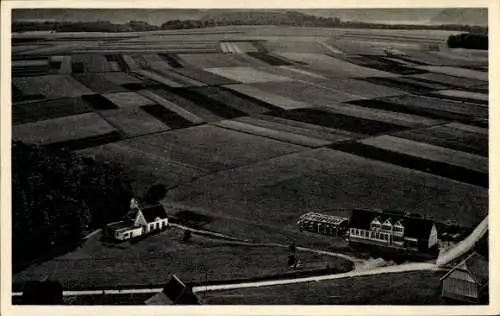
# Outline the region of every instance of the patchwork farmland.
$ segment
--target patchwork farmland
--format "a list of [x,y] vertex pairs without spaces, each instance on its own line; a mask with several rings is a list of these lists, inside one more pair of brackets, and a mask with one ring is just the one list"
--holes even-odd
[[[488,53],[465,54],[446,47],[446,38],[454,32],[436,31],[339,29],[235,26],[231,27],[112,34],[98,33],[57,33],[42,35],[19,34],[13,37],[12,88],[12,139],[53,148],[68,148],[80,155],[123,165],[137,196],[142,196],[151,185],[161,183],[169,189],[163,202],[174,219],[185,211],[211,218],[197,228],[237,238],[238,244],[197,236],[192,244],[177,242],[183,237],[174,229],[121,248],[101,244],[94,237],[73,252],[30,267],[13,275],[14,288],[18,289],[30,279],[48,276],[59,279],[66,288],[79,288],[161,284],[170,272],[180,273],[187,282],[202,282],[208,272],[210,280],[219,281],[284,274],[286,246],[294,241],[301,246],[324,250],[330,254],[303,253],[304,269],[313,271],[328,264],[345,272],[351,263],[335,254],[345,254],[362,258],[367,254],[354,253],[341,240],[297,231],[296,219],[305,212],[329,212],[333,209],[366,208],[389,209],[420,214],[437,222],[472,228],[488,214]],[[386,56],[383,51],[389,46],[404,52],[405,56]],[[207,302],[226,302],[224,297],[207,296]],[[358,300],[330,299],[333,303],[346,304]],[[424,278],[439,279],[431,271]],[[332,293],[344,293],[342,288],[333,288]],[[360,302],[371,302],[371,298],[359,298]],[[256,303],[250,296],[243,302]],[[416,279],[417,271],[407,277]]]

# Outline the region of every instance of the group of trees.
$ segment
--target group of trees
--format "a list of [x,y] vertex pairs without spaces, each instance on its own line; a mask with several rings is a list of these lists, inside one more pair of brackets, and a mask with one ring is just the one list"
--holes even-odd
[[123,171],[117,166],[106,163],[99,163],[89,158],[82,158],[68,150],[62,149],[55,150],[14,142],[12,148],[12,239],[13,269],[15,270],[34,259],[62,249],[75,246],[79,243],[85,231],[95,228],[100,228],[108,222],[121,219],[129,209],[129,202],[132,195],[131,186]]
[[449,36],[447,42],[448,47],[453,48],[464,48],[473,49],[488,50],[488,36],[489,35],[485,34],[461,33],[463,34],[451,35]]
[[166,22],[161,25],[152,25],[143,21],[133,21],[123,24],[115,24],[103,21],[89,22],[60,22],[56,21],[38,22],[14,22],[12,25],[12,32],[39,31],[43,31],[52,30],[58,32],[115,32],[148,31],[178,29],[189,29],[231,25],[288,25],[295,26],[328,27],[365,28],[390,29],[432,29],[455,30],[466,32],[483,33],[487,33],[487,27],[464,25],[398,25],[360,22],[354,21],[342,21],[337,17],[325,17],[310,15],[293,11],[229,11],[209,14],[197,20],[171,20]]

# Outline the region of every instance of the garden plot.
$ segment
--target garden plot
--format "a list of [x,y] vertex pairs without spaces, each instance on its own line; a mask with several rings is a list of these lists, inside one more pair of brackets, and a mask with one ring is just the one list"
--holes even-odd
[[447,126],[451,128],[457,129],[463,131],[475,133],[486,136],[490,135],[489,134],[489,132],[487,128],[483,128],[469,125],[462,124],[454,122],[446,125]]
[[350,116],[352,116],[363,119],[367,119],[412,128],[439,124],[440,121],[435,120],[420,116],[400,113],[378,109],[369,108],[348,104],[331,104],[323,109],[329,112]]
[[133,55],[122,55],[125,63],[130,70],[133,71],[139,70],[141,67],[138,62],[134,59]]
[[462,124],[453,123],[442,126],[437,126],[421,129],[417,129],[409,131],[405,131],[397,134],[395,136],[415,141],[469,153],[484,156],[488,156],[488,134],[483,132],[488,130]]
[[149,90],[145,90],[141,91],[142,96],[143,95],[154,101],[160,105],[177,114],[194,124],[199,124],[204,122],[204,120],[194,114],[172,102]]
[[65,99],[48,100],[40,102],[34,102],[18,104],[12,107],[12,124],[15,125],[22,124],[56,118],[80,114],[93,111],[88,105],[88,104],[80,98],[69,98]]
[[323,126],[331,128],[338,129],[357,134],[368,135],[379,134],[392,131],[397,131],[403,129],[403,127],[399,125],[363,118],[334,113],[322,109],[312,108],[310,109],[298,109],[273,113],[273,115],[287,119],[294,120],[301,122]]
[[419,66],[418,69],[431,72],[445,74],[453,76],[479,80],[488,81],[488,73],[468,69],[464,68],[455,67],[441,66]]
[[146,70],[137,70],[136,73],[144,77],[144,78],[158,82],[168,87],[175,88],[179,88],[184,86],[184,85],[178,82],[169,79],[159,74]]
[[96,113],[85,113],[83,114],[57,118],[36,122],[18,125],[13,126],[13,132],[12,130],[13,139],[32,144],[41,145],[64,142],[92,137],[111,133],[117,131]]
[[307,123],[266,114],[258,114],[251,117],[245,117],[234,119],[236,120],[246,122],[250,121],[253,125],[260,125],[266,127],[273,127],[274,129],[288,131],[294,133],[331,141],[332,143],[362,136],[362,135],[324,126]]
[[144,54],[140,55],[140,57],[143,62],[141,65],[143,69],[149,69],[153,71],[157,70],[158,71],[170,71],[172,68],[164,59],[157,54]]
[[426,94],[438,89],[446,89],[447,87],[436,83],[432,83],[424,82],[405,77],[391,78],[382,78],[371,77],[363,79],[364,81],[381,86],[385,86],[389,88],[393,88],[410,93],[417,94]]
[[218,101],[229,106],[247,114],[254,114],[266,112],[271,110],[275,110],[276,108],[265,103],[257,100],[252,100],[248,98],[233,91],[226,89],[218,87],[203,87],[197,88],[191,90],[204,95],[207,97]]
[[186,88],[187,87],[197,87],[206,86],[206,84],[196,80],[192,79],[181,74],[173,71],[172,70],[156,69],[151,70],[156,73],[169,80],[176,82],[182,87]]
[[241,85],[236,85],[225,86],[226,88],[244,95],[246,95],[251,98],[256,99],[274,106],[278,109],[284,109],[286,110],[312,107],[309,104],[292,99],[283,95],[276,94],[268,92],[262,89],[248,85]]
[[73,74],[72,77],[79,81],[84,85],[96,92],[93,93],[111,93],[122,92],[126,92],[129,90],[118,84],[114,83],[113,81],[109,80],[109,75],[102,73],[80,73],[78,74]]
[[217,85],[223,85],[241,83],[215,74],[196,68],[179,68],[174,71],[176,72],[210,86]]
[[386,135],[376,137],[363,140],[360,143],[382,149],[413,156],[464,168],[482,173],[488,173],[488,159],[480,156],[463,152],[423,143]]
[[358,77],[360,78],[373,76],[382,77],[393,77],[397,75],[387,72],[374,69],[361,65],[357,65],[348,61],[343,60],[339,58],[335,58],[324,54],[316,54],[294,53],[287,52],[278,54],[287,58],[296,61],[308,64],[308,67],[313,71],[326,74],[330,77],[335,78],[347,78]]
[[138,84],[140,84],[142,81],[123,72],[117,71],[115,72],[103,73],[102,76],[104,79],[117,85]]
[[354,55],[363,54],[377,56],[385,56],[385,54],[382,47],[378,47],[374,45],[370,45],[370,44],[361,40],[355,41],[351,39],[343,38],[334,38],[326,41],[326,43],[335,47],[344,53],[348,55]]
[[246,115],[245,113],[239,110],[224,103],[218,101],[209,97],[204,94],[198,92],[191,89],[176,89],[170,91],[176,94],[183,98],[190,100],[198,106],[203,108],[211,112],[220,117],[228,119],[232,118]]
[[[198,103],[187,98],[181,96],[166,89],[157,89],[151,90],[154,94],[159,96],[163,99],[168,101],[189,112],[193,114],[203,120],[207,122],[220,120],[223,118],[218,115],[206,109],[205,107],[198,105]],[[164,106],[169,107],[165,103]]]
[[135,92],[119,92],[117,93],[102,94],[103,98],[104,97],[119,107],[124,108],[137,107],[145,105],[155,104],[155,102]]
[[325,50],[324,47],[319,43],[315,41],[307,41],[290,39],[284,38],[278,39],[272,39],[267,41],[263,44],[266,49],[274,53],[283,53],[287,52],[302,53],[322,54]]
[[409,58],[425,63],[430,66],[472,66],[489,63],[487,58],[476,59],[469,57],[463,56],[459,56],[453,53],[453,50],[449,50],[443,51],[429,51],[417,50],[409,52]]
[[192,67],[205,68],[235,67],[240,67],[247,66],[248,64],[232,55],[226,54],[205,54],[179,54],[178,57],[187,65]]
[[258,70],[252,67],[225,67],[223,68],[204,68],[204,70],[227,78],[244,83],[270,82],[276,82],[291,81],[292,79],[287,77],[275,75]]
[[462,99],[466,99],[476,101],[488,102],[489,97],[488,94],[474,92],[458,90],[441,90],[434,93],[447,97],[450,97]]
[[80,83],[69,76],[63,75],[44,75],[46,76],[26,77],[20,77],[12,79],[13,84],[20,90],[22,94],[29,95],[42,95],[49,99],[77,97],[83,95],[95,93]]
[[276,94],[284,96],[289,96],[290,98],[316,106],[326,106],[332,103],[344,102],[351,100],[389,96],[402,94],[403,91],[362,81],[353,79],[344,79],[342,80],[332,80],[308,82],[304,81],[285,82],[265,83],[267,84],[256,83],[250,86],[266,91],[271,91]]
[[366,67],[395,74],[403,75],[407,75],[425,72],[426,70],[419,68],[425,66],[420,66],[410,67],[396,61],[387,59],[385,57],[366,55],[360,55],[358,56],[352,56],[346,57],[346,60],[357,65]]
[[72,72],[72,61],[71,56],[61,56],[61,66],[59,69],[59,73],[62,74],[71,74]]
[[[171,190],[168,195],[169,200],[189,206],[207,208],[214,214],[222,214],[264,225],[275,225],[282,230],[286,227],[294,228],[297,217],[308,211],[321,211],[338,208],[366,208],[410,210],[437,221],[449,221],[467,226],[483,219],[488,212],[488,189],[478,187],[437,176],[325,148],[321,148],[287,155],[204,176]],[[212,226],[211,229],[224,231],[229,228]]]
[[303,150],[303,147],[282,142],[262,137],[225,129],[215,126],[203,125],[189,128],[141,137],[141,138],[134,141],[157,146],[170,159],[193,166],[197,168],[207,169],[212,172],[247,164],[298,151]]
[[428,73],[418,74],[407,76],[407,78],[411,78],[419,80],[426,82],[432,82],[447,86],[448,87],[469,88],[475,86],[480,85],[485,82],[473,79],[453,76],[440,73]]
[[312,148],[324,146],[331,143],[328,141],[297,134],[287,132],[273,129],[273,128],[264,127],[243,122],[238,121],[224,120],[212,124],[216,126],[228,129],[233,130],[277,140],[289,143]]
[[92,54],[72,54],[71,59],[72,63],[82,63],[85,70],[85,72],[108,72],[113,70],[109,66],[108,62],[104,55]]
[[[331,131],[317,131],[319,130],[305,128],[304,126],[300,127],[283,119],[280,121],[278,117],[273,120],[273,118],[266,115],[260,115],[256,117],[243,117],[234,119],[233,121],[255,126],[280,132],[284,132],[285,137],[298,135],[299,136],[304,136],[304,143],[297,143],[301,140],[295,140],[293,137],[289,142],[310,147],[314,147],[316,143],[331,143],[348,140],[353,137],[352,136]],[[281,139],[287,142],[286,138]]]
[[410,114],[414,114],[436,119],[455,120],[463,122],[467,122],[476,118],[488,119],[488,109],[482,106],[463,102],[459,102],[451,100],[445,100],[441,98],[435,98],[423,96],[407,95],[396,96],[371,100],[363,100],[351,101],[348,103],[374,108]]
[[147,105],[141,106],[141,109],[165,124],[169,127],[173,129],[184,128],[188,127],[193,124],[187,120],[183,117],[159,104],[154,104],[152,105]]
[[281,56],[266,52],[255,52],[253,53],[248,53],[248,55],[265,63],[271,66],[290,66],[294,64],[293,61],[290,60]]
[[159,120],[139,108],[130,108],[126,109],[122,109],[101,111],[100,115],[127,136],[131,137],[168,130],[169,128]]

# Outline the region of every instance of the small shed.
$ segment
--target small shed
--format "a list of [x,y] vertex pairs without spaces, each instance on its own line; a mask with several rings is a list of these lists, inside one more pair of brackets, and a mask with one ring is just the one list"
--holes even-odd
[[199,304],[198,297],[193,293],[192,289],[184,284],[176,275],[172,275],[167,283],[161,292],[156,294],[145,301],[145,305],[195,305]]
[[333,236],[343,236],[347,232],[348,228],[348,218],[340,217],[332,215],[323,214],[312,212],[301,215],[297,223],[299,230],[304,231],[308,231],[321,234]]
[[481,303],[488,299],[489,269],[488,261],[483,256],[476,252],[474,252],[464,260],[451,269],[448,273],[441,278],[442,288],[442,298],[469,303]]

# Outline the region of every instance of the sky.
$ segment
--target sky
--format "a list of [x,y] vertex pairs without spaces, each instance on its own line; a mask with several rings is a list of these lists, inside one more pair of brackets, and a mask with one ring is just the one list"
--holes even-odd
[[[169,20],[199,19],[207,13],[215,13],[222,10],[190,9],[18,9],[13,10],[12,21],[73,21],[80,22],[103,21],[120,24],[135,20],[144,21],[154,25],[159,25]],[[487,25],[487,9],[438,9],[415,9],[410,9],[305,9],[293,10],[309,14],[326,17],[339,17],[344,21],[358,21],[382,23],[427,24],[460,24]],[[245,11],[239,9],[236,11]]]

